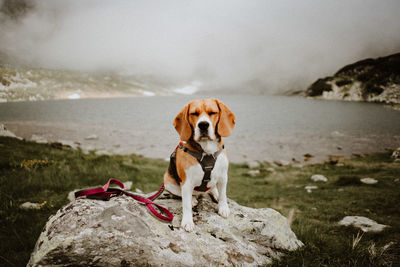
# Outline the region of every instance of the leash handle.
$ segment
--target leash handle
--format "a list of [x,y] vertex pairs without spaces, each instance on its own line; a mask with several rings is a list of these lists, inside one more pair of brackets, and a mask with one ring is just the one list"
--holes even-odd
[[[102,187],[76,191],[75,193],[75,198],[81,197],[85,197],[93,199],[97,199],[108,200],[113,196],[124,194],[143,204],[148,208],[152,215],[159,219],[163,221],[170,222],[173,220],[173,214],[167,209],[153,202],[157,198],[161,195],[164,190],[164,184],[162,184],[161,188],[153,195],[147,198],[142,196],[131,193],[124,190],[125,189],[124,184],[120,181],[116,179],[109,179],[107,183]],[[109,188],[110,184],[115,184],[121,188]],[[155,209],[157,208],[160,212]],[[165,216],[161,214],[162,212]]]

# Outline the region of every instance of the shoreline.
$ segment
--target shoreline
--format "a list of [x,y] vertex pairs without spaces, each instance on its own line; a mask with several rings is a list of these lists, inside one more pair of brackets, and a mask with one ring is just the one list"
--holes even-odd
[[[114,140],[107,139],[107,133],[100,133],[102,129],[94,127],[80,131],[71,130],[80,126],[76,125],[64,125],[53,123],[20,122],[8,122],[4,123],[5,128],[14,134],[17,138],[42,144],[50,144],[54,143],[75,149],[79,149],[88,154],[92,152],[98,155],[128,155],[132,154],[145,157],[151,159],[162,159],[169,162],[169,156],[179,139],[170,145],[165,144],[162,149],[157,149],[154,144],[145,145],[133,144],[126,146],[123,144],[125,138]],[[339,146],[335,149],[337,153],[328,153],[321,148],[319,151],[303,149],[304,153],[299,153],[299,151],[292,151],[282,148],[282,140],[274,144],[282,149],[280,156],[254,157],[250,155],[242,154],[240,160],[232,153],[237,153],[234,144],[226,141],[230,162],[237,164],[247,164],[252,162],[267,163],[277,166],[285,166],[302,167],[306,165],[320,164],[324,163],[341,164],[343,161],[354,158],[362,158],[370,154],[387,152],[396,150],[398,147],[386,147],[381,149],[365,150],[356,149],[352,150],[344,149]],[[340,132],[333,132],[331,138],[338,138],[343,137]],[[111,133],[118,134],[117,129],[112,129]],[[125,135],[126,133],[120,132],[119,134]],[[165,140],[164,137],[159,140]]]
[[[320,163],[330,158],[348,158],[355,154],[367,154],[400,148],[400,125],[395,123],[400,117],[398,112],[386,109],[379,105],[370,103],[330,102],[292,97],[268,96],[217,96],[220,100],[228,105],[237,115],[237,123],[232,135],[224,140],[230,161],[236,163],[244,163],[250,161],[268,162],[281,161],[297,164]],[[65,143],[74,146],[79,145],[85,151],[94,150],[104,154],[135,154],[150,158],[168,158],[180,140],[172,124],[173,119],[182,106],[194,96],[143,97],[92,99],[81,99],[77,101],[64,100],[36,102],[0,103],[0,122],[17,135],[28,140],[34,140]],[[315,157],[305,157],[309,154]]]

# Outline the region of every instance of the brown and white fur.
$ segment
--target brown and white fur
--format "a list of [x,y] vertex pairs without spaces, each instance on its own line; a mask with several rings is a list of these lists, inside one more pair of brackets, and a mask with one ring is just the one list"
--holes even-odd
[[[235,125],[235,116],[226,105],[215,99],[203,99],[192,101],[185,106],[176,117],[173,124],[182,141],[186,141],[185,145],[188,149],[196,151],[196,147],[201,147],[206,154],[214,154],[223,144],[223,138],[230,136]],[[178,148],[176,156],[176,168],[180,181],[180,186],[167,170],[164,176],[165,189],[174,195],[182,196],[182,216],[181,227],[187,231],[191,231],[195,228],[192,216],[192,207],[197,205],[197,201],[196,196],[204,192],[194,191],[194,188],[202,183],[204,173],[198,161],[190,154]],[[211,179],[207,186],[209,191],[218,202],[218,213],[223,217],[228,217],[230,212],[227,202],[226,190],[228,178],[228,158],[225,149],[218,155],[214,168],[211,173]]]

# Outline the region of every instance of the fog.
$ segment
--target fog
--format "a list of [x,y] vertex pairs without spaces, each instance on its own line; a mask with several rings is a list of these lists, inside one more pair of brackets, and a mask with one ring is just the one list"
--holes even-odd
[[109,71],[163,82],[168,85],[184,85],[197,84],[204,90],[220,90],[224,92],[281,93],[286,91],[303,89],[319,77],[330,75],[345,65],[364,58],[383,56],[400,51],[400,1],[369,1],[365,0],[349,1],[270,1],[263,0],[195,1],[115,1],[62,0],[21,1],[28,3],[25,11],[13,16],[6,12],[5,6],[13,5],[13,1],[4,1],[0,2],[3,7],[0,16],[0,51],[6,63],[23,66],[90,71]]

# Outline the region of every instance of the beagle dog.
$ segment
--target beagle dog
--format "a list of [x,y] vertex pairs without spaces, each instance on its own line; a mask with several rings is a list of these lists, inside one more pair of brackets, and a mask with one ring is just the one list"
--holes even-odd
[[223,142],[223,138],[230,136],[235,125],[236,117],[225,104],[215,99],[202,99],[192,101],[185,106],[174,119],[173,125],[180,136],[181,142],[172,154],[170,164],[168,169],[164,175],[164,181],[165,189],[172,194],[182,198],[182,216],[181,227],[190,233],[194,228],[194,224],[192,216],[192,207],[198,204],[196,196],[205,192],[209,192],[218,202],[218,213],[223,217],[228,217],[230,212],[227,202],[226,190],[228,178],[228,159]]

